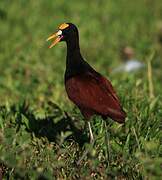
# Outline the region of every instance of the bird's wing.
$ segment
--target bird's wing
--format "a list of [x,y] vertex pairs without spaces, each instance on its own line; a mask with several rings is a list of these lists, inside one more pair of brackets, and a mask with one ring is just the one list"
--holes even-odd
[[122,109],[118,98],[111,84],[107,79],[100,75],[89,72],[83,75],[79,76],[80,75],[70,78],[65,84],[67,93],[70,99],[81,109],[87,109],[92,110],[98,114],[105,116],[108,116],[115,120],[119,120],[124,121],[125,117],[125,114]]
[[107,91],[107,93],[111,94],[111,95],[114,99],[115,101],[116,99],[116,103],[118,103],[120,105],[118,96],[117,96],[115,91],[110,81],[104,77],[100,75],[100,76],[97,77],[97,80],[102,84],[100,85],[104,84],[105,86],[104,87]]

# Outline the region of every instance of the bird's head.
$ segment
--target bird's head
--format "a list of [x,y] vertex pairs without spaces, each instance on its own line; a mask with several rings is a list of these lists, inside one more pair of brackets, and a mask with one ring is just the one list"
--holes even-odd
[[58,31],[53,34],[52,35],[48,37],[47,41],[54,39],[54,40],[50,46],[48,47],[51,48],[57,44],[58,42],[62,41],[66,41],[66,42],[74,38],[78,38],[78,32],[77,28],[74,24],[70,23],[65,23],[61,24],[58,28]]

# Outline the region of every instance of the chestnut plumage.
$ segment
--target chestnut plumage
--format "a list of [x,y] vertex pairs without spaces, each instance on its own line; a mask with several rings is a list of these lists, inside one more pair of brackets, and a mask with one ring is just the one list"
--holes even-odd
[[[79,35],[78,30],[74,24],[70,23],[63,23],[60,27],[58,32],[47,39],[49,40],[58,35],[57,40],[61,41],[65,41],[67,45],[66,70],[65,75],[65,85],[66,91],[70,100],[79,108],[85,119],[89,120],[94,114],[101,115],[105,119],[109,117],[115,121],[119,123],[124,123],[126,115],[122,108],[118,97],[109,80],[108,80],[99,73],[94,70],[83,58],[80,52],[79,41]],[[57,41],[52,43],[55,45]],[[53,45],[49,46],[52,47]]]

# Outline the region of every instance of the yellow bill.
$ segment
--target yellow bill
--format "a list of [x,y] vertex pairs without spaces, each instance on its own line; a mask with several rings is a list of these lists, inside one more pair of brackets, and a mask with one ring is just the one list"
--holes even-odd
[[[64,37],[62,36],[62,31],[60,30],[57,32],[48,37],[47,39],[48,42],[49,40],[55,39],[50,46],[48,47],[51,48],[56,45],[57,43],[60,42],[61,39]],[[56,38],[56,39],[55,38]]]

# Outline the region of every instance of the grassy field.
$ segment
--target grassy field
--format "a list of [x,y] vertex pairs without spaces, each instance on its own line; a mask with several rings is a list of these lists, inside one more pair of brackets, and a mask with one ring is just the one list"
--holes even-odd
[[[158,31],[162,21],[162,5],[161,0],[138,0],[134,1],[124,0],[118,1],[108,0],[83,0],[78,2],[73,0],[66,1],[64,0],[55,1],[45,0],[34,1],[16,0],[14,1],[6,0],[0,2],[0,175],[3,174],[4,179],[108,179],[160,179],[162,176],[162,147],[160,143],[162,136],[160,131],[162,115],[162,47],[158,41]],[[120,125],[110,120],[108,128],[110,139],[110,143],[109,152],[110,156],[109,165],[107,160],[105,136],[106,131],[102,119],[96,115],[92,122],[92,126],[95,137],[95,142],[94,147],[89,146],[88,130],[84,130],[84,120],[78,109],[68,100],[64,87],[64,78],[66,47],[64,43],[60,43],[55,47],[49,50],[48,47],[49,43],[45,41],[50,34],[56,30],[57,26],[64,22],[72,22],[79,27],[80,35],[80,42],[82,54],[95,69],[110,79],[112,83],[117,91],[127,115],[126,121],[124,125]],[[132,73],[125,73],[115,74],[111,73],[113,69],[121,64],[120,49],[126,45],[132,46],[136,52],[136,57],[145,63],[145,68],[138,72]],[[85,158],[79,166],[75,165],[79,158],[84,153],[85,148],[89,148],[90,152]]]

